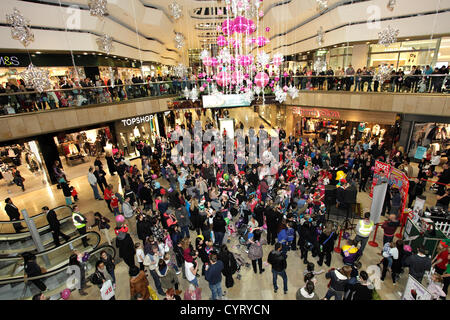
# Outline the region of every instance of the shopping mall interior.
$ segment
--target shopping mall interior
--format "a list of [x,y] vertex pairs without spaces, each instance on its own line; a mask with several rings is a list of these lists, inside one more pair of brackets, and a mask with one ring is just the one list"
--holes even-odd
[[367,300],[445,300],[449,298],[450,192],[449,152],[450,148],[450,0],[2,0],[0,20],[0,300]]

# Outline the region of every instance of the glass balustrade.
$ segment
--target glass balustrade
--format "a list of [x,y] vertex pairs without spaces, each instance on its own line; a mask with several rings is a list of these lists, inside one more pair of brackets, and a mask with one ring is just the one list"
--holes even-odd
[[[40,291],[33,282],[33,280],[41,280],[47,286],[46,296],[53,300],[59,299],[61,298],[60,293],[67,288],[67,280],[69,279],[68,266],[68,256],[61,266],[37,277],[29,278],[25,280],[23,277],[18,277],[0,280],[0,300],[24,300],[31,299],[36,294],[40,293]],[[100,258],[101,252],[104,250],[114,258],[116,254],[116,250],[110,246],[106,245],[88,251],[90,255],[88,259],[84,264],[87,278],[95,272],[95,264]]]

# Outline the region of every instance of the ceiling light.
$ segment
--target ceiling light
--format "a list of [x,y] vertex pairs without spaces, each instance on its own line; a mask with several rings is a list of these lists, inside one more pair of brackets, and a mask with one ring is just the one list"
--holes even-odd
[[97,54],[101,56],[102,54],[103,53],[99,53]]
[[337,45],[332,46],[335,47],[337,47]]
[[405,39],[405,41],[409,41],[411,39],[407,38],[409,39]]
[[88,53],[86,52],[82,53],[85,55],[88,55]]
[[369,41],[367,42],[366,43],[366,44],[370,44],[370,41]]
[[41,54],[41,52],[40,51],[36,51],[36,54]]
[[113,58],[117,58],[117,56],[113,56]]

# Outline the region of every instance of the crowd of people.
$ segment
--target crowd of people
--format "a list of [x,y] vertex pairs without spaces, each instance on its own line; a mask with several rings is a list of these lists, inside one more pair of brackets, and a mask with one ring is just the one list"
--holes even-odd
[[[254,273],[264,274],[263,259],[271,266],[274,293],[278,292],[277,276],[283,279],[283,293],[289,292],[286,268],[298,268],[287,264],[287,256],[293,251],[300,250],[301,259],[305,266],[304,285],[296,291],[296,299],[332,299],[366,300],[376,297],[374,287],[361,263],[366,244],[374,229],[369,213],[365,213],[356,224],[356,236],[345,240],[341,250],[341,268],[331,268],[334,250],[339,231],[338,225],[326,216],[334,206],[343,216],[350,208],[343,195],[346,191],[355,192],[370,189],[375,160],[384,161],[406,172],[413,180],[410,161],[400,148],[388,150],[376,139],[361,141],[324,142],[317,139],[287,136],[283,129],[279,129],[279,165],[270,167],[260,162],[256,164],[222,164],[212,161],[195,164],[176,165],[173,161],[175,143],[162,137],[157,137],[153,147],[141,148],[141,170],[124,158],[123,151],[118,150],[107,164],[110,175],[118,174],[123,193],[115,192],[113,187],[106,179],[105,167],[100,159],[96,160],[87,177],[95,199],[105,202],[105,206],[115,217],[115,241],[111,240],[108,231],[111,221],[99,212],[95,213],[95,224],[88,227],[86,219],[75,204],[73,208],[73,223],[82,236],[88,228],[96,227],[104,233],[107,241],[117,246],[119,256],[129,268],[131,299],[154,299],[160,296],[168,300],[181,299],[180,282],[186,280],[190,288],[184,292],[184,299],[200,299],[203,293],[197,277],[203,277],[209,285],[212,299],[220,299],[227,294],[222,288],[223,276],[226,289],[234,286],[234,279],[241,279],[240,270],[252,264]],[[382,257],[379,264],[383,282],[389,270],[394,284],[407,267],[410,275],[420,281],[433,268],[441,276],[434,276],[430,283],[443,292],[438,298],[446,297],[450,276],[448,265],[448,241],[441,243],[439,256],[432,261],[420,247],[418,253],[412,252],[400,239],[395,241],[394,236],[402,213],[398,205],[398,190],[391,188],[382,214],[388,217],[381,227],[384,231]],[[107,257],[96,262],[96,270],[90,282],[101,287],[109,279],[115,284],[114,261]],[[315,289],[321,273],[330,281],[325,297],[319,297]],[[336,203],[330,204],[325,200],[325,188],[329,184],[338,188]],[[447,163],[439,175],[440,181],[448,183],[449,171]],[[246,144],[261,136],[253,127],[255,134],[246,136]],[[314,271],[313,257],[319,267],[326,265],[329,271]],[[237,241],[238,253],[229,249],[231,241]],[[180,132],[193,129],[182,124],[175,129]],[[64,235],[52,229],[56,242]],[[202,150],[213,147],[209,142],[201,142]],[[204,127],[215,130],[213,123],[209,121]],[[268,146],[275,141],[269,135],[266,142]],[[414,191],[408,195],[414,198],[419,194]],[[268,255],[263,254],[265,246],[270,251]],[[72,258],[75,263],[80,260],[78,255]],[[422,165],[419,179],[426,169]],[[61,172],[60,183],[66,180]],[[440,201],[438,205],[445,206],[445,201]]]

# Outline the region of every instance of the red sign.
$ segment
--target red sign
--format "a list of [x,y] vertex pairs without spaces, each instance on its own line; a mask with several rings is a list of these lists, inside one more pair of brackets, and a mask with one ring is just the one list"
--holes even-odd
[[294,107],[293,109],[293,113],[304,117],[325,118],[335,118],[340,119],[341,117],[339,111],[332,110],[326,109],[308,108]]

